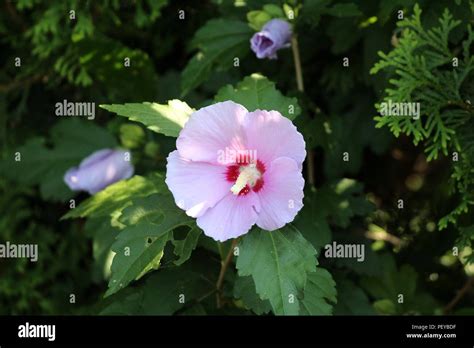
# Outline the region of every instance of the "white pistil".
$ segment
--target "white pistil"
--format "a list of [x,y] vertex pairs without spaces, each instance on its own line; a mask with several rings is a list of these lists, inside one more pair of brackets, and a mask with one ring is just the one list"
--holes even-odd
[[242,189],[244,189],[248,184],[251,188],[256,184],[257,180],[261,178],[261,174],[256,167],[255,163],[248,164],[250,165],[240,167],[240,172],[235,184],[231,187],[231,191],[234,195],[238,195]]

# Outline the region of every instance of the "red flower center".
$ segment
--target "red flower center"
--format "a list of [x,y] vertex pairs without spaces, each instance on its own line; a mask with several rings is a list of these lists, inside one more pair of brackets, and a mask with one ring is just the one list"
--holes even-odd
[[236,195],[242,196],[248,194],[252,190],[257,193],[264,185],[263,175],[265,171],[265,165],[261,161],[257,160],[249,163],[242,163],[231,165],[227,167],[226,177],[227,181],[234,183],[231,189],[232,192]]

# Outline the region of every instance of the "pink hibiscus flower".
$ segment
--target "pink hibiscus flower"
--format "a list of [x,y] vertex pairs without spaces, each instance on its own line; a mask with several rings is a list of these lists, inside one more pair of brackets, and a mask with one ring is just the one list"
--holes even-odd
[[302,174],[302,164],[306,156],[304,139],[290,120],[282,116],[279,112],[258,110],[250,113],[242,106],[231,101],[226,101],[203,108],[193,113],[181,131],[177,141],[177,149],[168,155],[166,182],[175,199],[176,204],[190,216],[197,218],[197,225],[209,236],[218,241],[223,241],[246,234],[254,224],[265,230],[271,231],[279,228],[292,221],[302,206],[304,180]]

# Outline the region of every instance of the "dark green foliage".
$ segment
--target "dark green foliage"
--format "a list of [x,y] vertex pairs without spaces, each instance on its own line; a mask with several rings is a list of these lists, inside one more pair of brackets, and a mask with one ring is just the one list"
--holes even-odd
[[[390,80],[391,87],[386,89],[385,102],[418,102],[421,106],[420,118],[376,116],[377,127],[387,126],[395,136],[405,134],[412,137],[415,144],[422,143],[427,154],[427,161],[434,160],[443,155],[452,161],[452,191],[460,194],[460,199],[455,209],[438,221],[440,228],[446,228],[448,223],[456,223],[459,216],[468,213],[474,203],[473,191],[474,187],[474,143],[472,135],[474,108],[471,104],[472,96],[471,89],[474,66],[474,57],[471,52],[474,35],[471,25],[454,18],[448,9],[444,11],[437,26],[427,29],[422,22],[422,12],[419,6],[415,6],[413,16],[398,22],[397,26],[401,29],[401,37],[396,39],[396,46],[389,54],[380,53],[381,61],[374,66],[370,73],[376,73],[383,70],[395,74]],[[463,35],[459,38],[453,36],[454,29],[461,27]],[[471,245],[468,237],[461,237],[465,246]]]

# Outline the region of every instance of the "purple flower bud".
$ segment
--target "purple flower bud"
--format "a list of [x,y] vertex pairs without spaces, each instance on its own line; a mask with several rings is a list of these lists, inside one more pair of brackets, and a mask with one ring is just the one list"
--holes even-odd
[[259,59],[265,58],[276,59],[277,57],[276,51],[282,48],[289,47],[291,35],[291,26],[287,21],[280,19],[272,19],[266,23],[260,32],[255,33],[251,39],[251,48]]
[[126,151],[109,149],[103,149],[93,153],[87,157],[80,163],[79,167],[70,168],[64,175],[64,181],[72,191],[86,191],[91,194],[95,194],[110,185],[120,180],[127,179],[133,176],[134,168],[130,161],[130,157],[126,158]]

